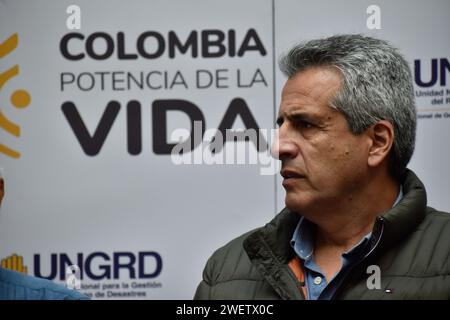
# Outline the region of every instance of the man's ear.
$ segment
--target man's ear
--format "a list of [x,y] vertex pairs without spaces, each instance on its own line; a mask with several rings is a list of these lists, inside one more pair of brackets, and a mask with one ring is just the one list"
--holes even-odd
[[0,177],[0,205],[2,201],[4,196],[4,179]]
[[369,150],[368,165],[371,167],[376,167],[380,165],[384,160],[388,158],[389,153],[393,145],[394,137],[394,128],[391,122],[384,120],[379,121],[368,129],[368,133],[371,139],[372,144]]

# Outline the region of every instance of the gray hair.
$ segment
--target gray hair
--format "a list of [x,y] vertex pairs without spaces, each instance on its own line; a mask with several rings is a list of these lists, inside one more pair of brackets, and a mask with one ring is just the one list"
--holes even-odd
[[412,78],[408,63],[398,50],[385,41],[361,35],[338,35],[327,38],[309,41],[295,46],[279,60],[280,69],[286,76],[290,77],[311,67],[334,67],[339,70],[343,78],[342,86],[330,105],[343,113],[349,125],[350,130],[355,134],[359,134],[379,120],[386,120],[392,123],[394,130],[394,136],[393,147],[390,153],[390,173],[398,179],[402,177],[414,151],[416,126],[416,112]]

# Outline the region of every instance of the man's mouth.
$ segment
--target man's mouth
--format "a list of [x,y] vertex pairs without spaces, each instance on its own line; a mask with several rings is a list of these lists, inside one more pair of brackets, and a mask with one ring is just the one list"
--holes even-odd
[[304,178],[306,177],[302,174],[292,169],[282,169],[280,173],[281,173],[281,175],[285,180],[292,179],[299,179]]

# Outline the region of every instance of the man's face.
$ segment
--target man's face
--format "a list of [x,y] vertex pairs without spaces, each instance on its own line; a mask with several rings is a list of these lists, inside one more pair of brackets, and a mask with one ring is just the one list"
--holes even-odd
[[286,191],[285,203],[288,208],[296,212],[321,211],[335,207],[337,203],[344,201],[351,201],[354,193],[363,182],[368,169],[367,162],[370,142],[365,134],[355,136],[350,130],[343,114],[330,106],[330,102],[341,85],[341,77],[337,70],[329,68],[311,68],[297,74],[289,79],[284,86],[280,108],[277,122],[279,126],[279,141],[272,146],[273,154],[282,161],[283,186]]

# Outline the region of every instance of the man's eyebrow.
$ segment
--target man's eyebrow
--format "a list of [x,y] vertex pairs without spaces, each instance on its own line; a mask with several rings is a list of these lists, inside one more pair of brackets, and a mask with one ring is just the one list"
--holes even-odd
[[276,124],[280,126],[284,121],[285,117],[289,120],[294,122],[297,121],[318,122],[320,119],[318,115],[301,112],[291,112],[293,113],[278,116],[277,121],[276,119]]

